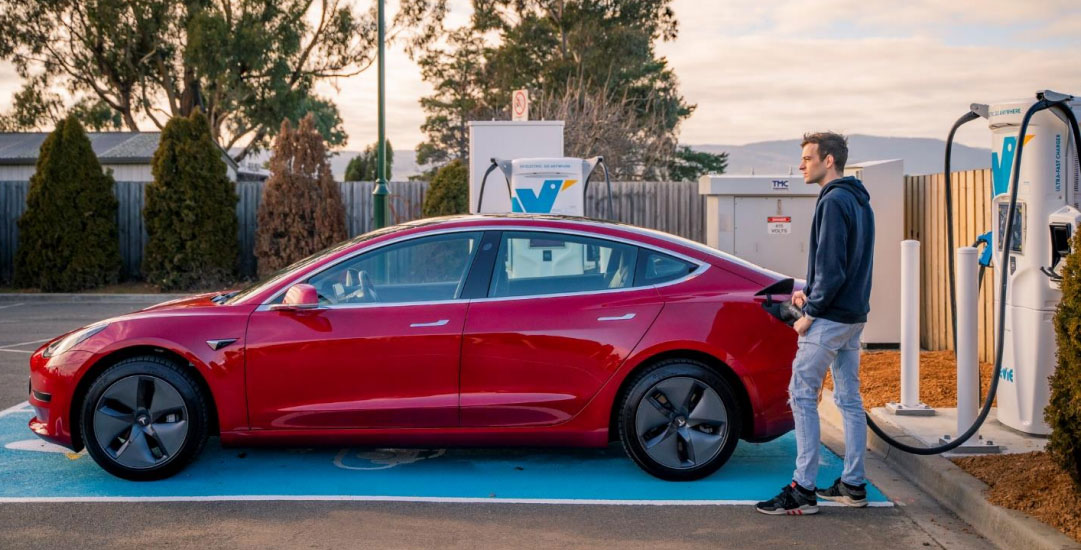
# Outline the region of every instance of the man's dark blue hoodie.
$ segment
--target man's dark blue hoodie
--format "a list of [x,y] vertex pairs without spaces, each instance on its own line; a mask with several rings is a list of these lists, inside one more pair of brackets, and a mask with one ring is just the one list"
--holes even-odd
[[809,256],[805,293],[808,297],[803,311],[810,316],[850,324],[866,322],[871,289],[874,240],[874,215],[869,202],[870,196],[861,182],[853,177],[844,177],[829,182],[822,190],[817,201],[811,230]]

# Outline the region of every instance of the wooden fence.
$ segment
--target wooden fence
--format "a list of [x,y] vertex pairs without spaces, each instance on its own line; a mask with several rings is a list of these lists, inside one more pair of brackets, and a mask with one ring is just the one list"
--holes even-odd
[[[612,189],[614,219],[618,221],[665,231],[701,242],[705,241],[704,201],[698,193],[696,182],[613,182]],[[146,184],[137,182],[117,182],[115,190],[119,205],[117,214],[123,279],[137,279],[147,238],[142,217]],[[0,282],[10,281],[13,270],[15,250],[18,240],[17,221],[25,209],[28,182],[23,181],[0,182]],[[257,182],[241,182],[236,185],[239,198],[237,206],[239,255],[238,264],[241,273],[248,276],[255,272],[254,241],[256,218],[264,184]],[[350,237],[373,229],[371,198],[374,183],[368,182],[344,182],[339,184],[346,210],[347,231]],[[391,194],[388,198],[389,223],[399,223],[420,218],[427,182],[405,181],[389,183]],[[586,216],[607,219],[607,191],[601,183],[590,186],[586,203]]]
[[[945,179],[942,174],[920,176],[905,176],[905,238],[919,240],[921,255],[920,346],[927,350],[953,349],[948,272],[948,254],[952,253],[947,247],[947,220],[945,200]],[[951,220],[954,228],[955,247],[968,246],[974,243],[977,237],[991,230],[991,172],[985,169],[953,173],[951,178],[953,205]],[[984,274],[979,299],[979,361],[993,361],[993,271],[987,268]]]
[[[905,177],[905,238],[919,240],[921,244],[921,348],[929,350],[952,349],[951,323],[948,284],[944,179],[941,174]],[[612,182],[613,218],[620,222],[657,229],[705,243],[705,223],[704,202],[695,182]],[[952,218],[955,230],[955,246],[969,245],[990,228],[991,175],[989,169],[954,173],[952,180],[954,202]],[[145,183],[118,182],[116,188],[119,205],[117,216],[124,278],[138,278],[146,236],[141,213],[144,205]],[[17,219],[24,212],[28,182],[0,182],[0,281],[10,280],[17,241]],[[243,274],[249,275],[255,272],[254,235],[263,183],[242,182],[237,185],[240,256],[238,263]],[[350,236],[371,230],[371,182],[345,182],[340,184],[346,209],[347,229]],[[420,218],[427,182],[392,182],[389,200],[391,224]],[[992,272],[987,270],[980,295],[979,336],[980,361],[993,360]],[[607,219],[607,192],[602,182],[590,186],[586,201],[586,216]]]

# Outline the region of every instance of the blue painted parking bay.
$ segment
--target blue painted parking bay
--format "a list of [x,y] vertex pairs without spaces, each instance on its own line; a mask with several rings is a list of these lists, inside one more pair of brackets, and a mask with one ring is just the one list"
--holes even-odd
[[[617,444],[605,449],[546,450],[527,449],[465,449],[427,450],[222,448],[214,438],[195,462],[173,478],[154,482],[131,482],[116,478],[99,468],[85,452],[75,454],[42,442],[26,428],[32,413],[26,404],[0,412],[0,502],[82,501],[309,500],[566,503],[571,504],[655,504],[674,505],[747,504],[772,497],[790,478],[795,456],[795,439],[792,433],[764,445],[741,442],[732,458],[721,470],[706,479],[687,483],[666,482],[649,476],[629,460]],[[823,447],[818,485],[826,486],[841,474],[842,460]],[[869,485],[868,496],[872,506],[892,506],[878,489]]]

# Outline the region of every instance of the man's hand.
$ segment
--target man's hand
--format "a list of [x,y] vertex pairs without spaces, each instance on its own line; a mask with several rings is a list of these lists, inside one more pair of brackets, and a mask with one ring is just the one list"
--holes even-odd
[[807,298],[802,290],[797,290],[792,294],[791,301],[796,307],[801,308],[805,305]]
[[813,318],[807,316],[803,316],[795,322],[793,327],[800,336],[804,336],[812,324],[814,320]]

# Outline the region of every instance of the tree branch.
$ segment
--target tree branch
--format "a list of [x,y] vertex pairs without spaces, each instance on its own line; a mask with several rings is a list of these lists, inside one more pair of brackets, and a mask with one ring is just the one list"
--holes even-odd
[[[320,35],[325,31],[327,4],[327,0],[321,0],[322,9],[319,23],[310,41],[301,54],[297,61],[296,67],[290,80],[289,87],[292,88],[304,73],[303,69],[310,54],[313,50],[318,41]],[[338,5],[335,1],[335,7]],[[311,2],[307,5],[310,6]]]

